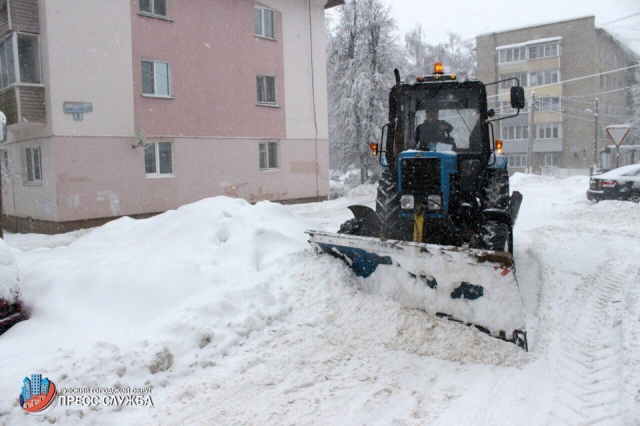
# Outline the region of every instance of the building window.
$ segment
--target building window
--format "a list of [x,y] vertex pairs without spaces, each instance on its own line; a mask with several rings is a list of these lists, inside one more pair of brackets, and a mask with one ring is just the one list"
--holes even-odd
[[26,153],[26,163],[27,179],[27,183],[38,183],[42,181],[41,155],[41,151],[40,147],[29,147],[25,149]]
[[550,57],[559,56],[559,43],[555,42],[553,43],[546,43],[528,47],[528,54],[529,59],[536,59]]
[[172,174],[172,142],[153,142],[145,145],[145,171],[147,175],[153,175]]
[[259,7],[255,7],[254,12],[255,17],[255,21],[254,34],[258,36],[273,39],[275,39],[275,12],[270,9]]
[[526,167],[527,165],[527,157],[526,153],[525,155],[517,154],[519,155],[509,155],[508,158],[508,166],[511,167]]
[[561,98],[557,97],[544,97],[542,98],[536,98],[536,105],[537,111],[561,111]]
[[[0,88],[4,89],[10,85],[15,83],[28,84],[41,84],[41,67],[39,51],[39,41],[38,36],[34,35],[18,33],[13,33],[0,42]],[[16,57],[18,62],[16,68]]]
[[1,170],[0,175],[3,179],[9,179],[10,176],[9,171],[9,166],[10,162],[9,158],[9,154],[8,150],[4,149],[0,151],[2,154],[1,158],[2,158]]
[[558,156],[557,154],[547,153],[542,153],[544,154],[539,154],[540,164],[540,166],[545,167],[559,166],[558,165]]
[[276,169],[278,168],[278,146],[277,142],[261,142],[259,146],[259,164],[261,170]]
[[269,76],[258,75],[256,80],[257,82],[257,102],[261,104],[275,104],[276,102],[275,77]]
[[551,70],[542,70],[529,73],[529,86],[536,86],[552,84],[560,82],[560,69],[553,69]]
[[499,59],[499,63],[508,63],[513,62],[522,61],[526,60],[526,51],[524,45],[519,47],[515,47],[511,48],[501,49],[498,52]]
[[562,138],[562,123],[544,123],[535,125],[535,135],[537,139],[557,139]]
[[142,61],[142,80],[143,94],[148,95],[170,97],[171,95],[171,84],[170,66],[168,62],[152,61]]
[[[528,84],[527,77],[527,73],[516,73],[512,74],[505,74],[499,75],[499,81],[513,78],[517,78],[521,86],[527,86]],[[516,80],[509,80],[507,81],[502,81],[500,84],[500,89],[507,89],[513,86],[516,86]]]
[[[514,108],[511,107],[511,102],[509,101],[500,101],[499,103],[498,110],[499,114],[504,115],[513,115],[517,113],[518,111]],[[519,112],[527,112],[528,108],[528,103],[526,103],[524,108],[519,110],[521,111]]]
[[512,125],[510,126],[501,126],[501,139],[505,140],[529,139],[529,125]]
[[140,12],[156,16],[167,17],[167,0],[140,0]]

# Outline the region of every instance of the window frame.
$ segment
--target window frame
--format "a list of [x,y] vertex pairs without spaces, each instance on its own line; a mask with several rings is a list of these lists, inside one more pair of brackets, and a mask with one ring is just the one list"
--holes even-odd
[[[537,123],[535,126],[535,130],[534,137],[537,139],[563,139],[563,127],[561,122],[547,122],[545,123]],[[550,137],[546,137],[548,132]],[[556,136],[553,135],[557,132]]]
[[[24,185],[42,185],[43,181],[42,172],[42,151],[41,146],[31,146],[25,147],[23,151],[24,155]],[[33,153],[37,152],[37,161]]]
[[[259,171],[271,171],[280,169],[280,149],[278,141],[260,141],[259,144]],[[268,148],[271,146],[275,146],[275,158],[272,158],[270,152],[272,151]],[[263,152],[266,156],[265,163],[266,167],[263,167]],[[272,165],[272,159],[275,164]]]
[[512,80],[506,81],[502,81],[507,79],[514,78],[514,77],[518,79],[522,87],[528,87],[529,75],[525,70],[520,72],[511,73],[505,74],[500,74],[498,77],[498,81],[500,81],[499,85],[499,89],[509,89],[513,86],[515,86],[515,82]]
[[[4,86],[3,79],[4,81],[3,72],[5,67],[3,58],[0,58],[0,90],[4,90],[14,85],[25,86],[43,87],[42,58],[40,50],[40,35],[16,31],[12,31],[0,40],[0,45],[5,43],[5,53],[8,51],[6,46],[10,46],[12,64],[7,64],[6,72],[7,82]],[[37,63],[34,70],[38,78],[39,82],[35,83],[22,81],[22,75],[20,71],[20,52],[18,48],[18,39],[20,36],[25,37],[35,38],[36,42],[35,50],[37,54]],[[11,80],[9,71],[12,71],[13,82],[8,82]]]
[[[527,167],[527,154],[509,154],[508,157],[508,167],[512,167],[525,168]],[[516,163],[516,158],[518,159],[520,164],[514,164],[512,163]]]
[[164,2],[165,14],[163,15],[154,12],[156,7],[155,3],[157,0],[149,0],[150,9],[153,11],[148,11],[142,10],[142,0],[138,0],[138,9],[139,9],[138,13],[141,15],[156,18],[170,20],[169,8],[170,0],[159,0]]
[[[549,69],[533,71],[529,73],[529,85],[532,87],[545,86],[547,85],[560,84],[561,80],[561,74],[559,68],[552,68],[554,69]],[[540,77],[543,80],[540,83]],[[556,81],[551,81],[555,79],[554,76]]]
[[[277,97],[277,83],[276,76],[272,75],[262,74],[257,74],[256,77],[257,101],[256,99],[257,105],[264,106],[278,106]],[[273,102],[266,100],[260,101],[261,94],[264,98],[268,97],[266,80],[270,78],[273,79]],[[260,89],[258,89],[258,85],[260,85]]]
[[[276,40],[276,11],[273,9],[264,6],[254,5],[254,36],[270,40]],[[272,36],[267,35],[265,30],[266,26],[265,10],[272,14],[272,26],[271,30],[273,34]],[[260,31],[258,34],[256,26],[257,22],[256,20],[257,18],[256,12],[260,12]]]
[[522,62],[527,60],[527,50],[526,46],[516,46],[518,47],[504,48],[498,50],[498,64],[505,64],[509,63]]
[[[146,59],[141,59],[141,74],[142,92],[142,96],[147,97],[173,99],[172,72],[172,67],[170,62],[166,61]],[[157,86],[156,65],[158,63],[167,65],[167,88],[168,94],[157,94],[158,90]],[[153,87],[154,93],[145,93],[144,80],[144,76],[143,63],[152,63],[152,67]]]
[[539,156],[539,162],[541,167],[558,167],[559,161],[559,157],[557,153],[540,153]]
[[9,167],[10,161],[9,150],[5,148],[1,148],[3,149],[0,149],[0,175],[9,177]]
[[557,96],[546,96],[542,97],[536,98],[536,112],[557,112],[562,110],[562,98]]
[[[145,176],[148,178],[156,178],[175,177],[174,168],[174,149],[172,141],[160,140],[162,141],[147,142],[144,147],[144,156]],[[161,172],[162,167],[160,151],[160,144],[169,144],[170,150],[169,149],[170,159],[170,166],[171,170],[167,172]],[[147,171],[147,149],[151,147],[153,145],[153,151],[154,171],[152,172]]]
[[[547,58],[560,56],[561,52],[561,45],[557,40],[552,42],[540,43],[527,46],[527,58],[530,60],[534,60]],[[531,54],[532,50],[536,51],[534,55]]]
[[[518,124],[516,125],[506,125],[500,126],[500,131],[501,139],[506,140],[527,140],[529,137],[529,124]],[[519,132],[522,137],[517,138]]]
[[[499,103],[497,107],[500,114],[501,115],[513,115],[517,113],[517,109],[511,107],[511,102],[509,101],[499,101]],[[524,108],[520,109],[520,113],[524,113],[528,112],[528,107],[529,103],[527,101]]]

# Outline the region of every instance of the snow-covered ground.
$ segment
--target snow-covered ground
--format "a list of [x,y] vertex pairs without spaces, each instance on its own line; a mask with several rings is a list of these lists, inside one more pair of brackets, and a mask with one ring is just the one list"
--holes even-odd
[[[351,215],[346,206],[356,203],[374,206],[375,186],[359,187],[346,197],[320,203],[286,206],[265,202],[254,205],[231,198],[212,198],[145,220],[120,219],[97,229],[58,236],[5,235],[19,267],[23,301],[31,316],[0,337],[0,424],[54,424],[351,425],[510,425],[585,424],[640,425],[640,204],[610,201],[593,204],[585,199],[588,177],[558,179],[518,174],[511,179],[512,189],[521,191],[525,197],[515,231],[515,258],[528,324],[530,353],[477,331],[407,308],[381,296],[358,291],[358,279],[338,259],[316,256],[306,242],[305,228],[335,231]],[[58,406],[42,417],[29,417],[17,405],[23,377],[39,372],[61,388],[102,387],[151,387],[152,406]]]

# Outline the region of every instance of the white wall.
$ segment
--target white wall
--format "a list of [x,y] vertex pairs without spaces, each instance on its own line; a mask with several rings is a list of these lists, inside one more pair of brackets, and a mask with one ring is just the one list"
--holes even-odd
[[[317,139],[328,139],[326,60],[324,14],[323,2],[321,3],[311,0],[311,24],[313,32],[313,49],[310,42],[309,17],[309,0],[262,0],[261,3],[280,11],[283,18],[283,34],[285,81],[286,126],[287,138],[292,139],[316,139],[316,124],[314,120],[313,102],[314,96],[313,86],[315,83],[315,103],[318,133]],[[313,58],[313,85],[312,83],[311,64]]]
[[[41,46],[44,81],[46,87],[47,119],[49,133],[58,136],[103,136],[134,136],[131,24],[130,0],[40,0]],[[62,104],[67,101],[92,102],[93,112],[84,114],[82,121],[74,121],[72,115],[64,113]]]

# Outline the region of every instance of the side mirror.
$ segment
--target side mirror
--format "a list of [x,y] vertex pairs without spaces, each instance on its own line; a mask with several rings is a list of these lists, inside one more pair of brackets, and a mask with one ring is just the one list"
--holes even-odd
[[510,99],[511,107],[515,109],[525,109],[525,95],[524,88],[520,86],[513,86],[510,90]]

